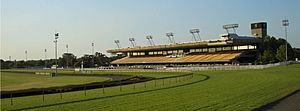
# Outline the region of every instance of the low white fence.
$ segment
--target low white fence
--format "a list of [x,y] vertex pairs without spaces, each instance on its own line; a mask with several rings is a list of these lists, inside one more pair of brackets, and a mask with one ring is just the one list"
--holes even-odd
[[181,72],[192,71],[211,70],[237,70],[256,69],[262,69],[271,67],[280,66],[291,64],[299,63],[300,62],[292,61],[287,61],[289,62],[284,62],[271,64],[261,65],[220,65],[202,66],[195,66],[177,67],[159,67],[151,69],[133,68],[124,67],[122,68],[109,68],[105,69],[91,68],[77,69],[74,70],[76,71],[80,71],[83,73],[93,73],[94,71],[111,72]]
[[45,72],[35,72],[36,75],[48,75],[46,76],[51,75],[51,73]]
[[262,69],[271,67],[287,65],[289,64],[300,63],[298,62],[291,61],[287,62],[284,62],[271,64],[261,65],[229,65],[225,66],[227,65],[213,66],[206,66],[190,67],[173,67],[167,68],[164,70],[182,70],[180,71],[185,70],[193,71],[210,70],[238,70],[255,69]]

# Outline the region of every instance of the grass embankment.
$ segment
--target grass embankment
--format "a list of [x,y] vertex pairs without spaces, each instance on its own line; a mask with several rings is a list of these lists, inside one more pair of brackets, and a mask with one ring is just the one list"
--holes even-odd
[[[42,96],[38,96],[22,97],[13,99],[14,104],[10,106],[10,99],[2,99],[2,108],[5,110],[28,108],[27,110],[77,110],[117,110],[115,111],[124,110],[168,110],[172,111],[195,110],[225,110],[223,111],[241,110],[246,111],[254,109],[283,97],[296,90],[300,89],[300,64],[294,64],[294,65],[275,67],[266,69],[258,70],[223,71],[207,71],[195,72],[194,78],[180,82],[174,83],[174,80],[170,80],[172,84],[162,86],[162,81],[158,81],[158,86],[154,87],[154,81],[147,82],[147,88],[144,88],[143,83],[137,84],[135,90],[132,90],[133,85],[122,86],[122,91],[119,90],[119,87],[114,87],[105,89],[106,93],[102,94],[102,89],[96,89],[87,91],[87,96],[84,96],[84,91],[72,92],[63,94],[63,98],[61,101],[59,94],[54,94],[46,95],[46,99],[45,102],[41,102]],[[210,78],[201,82],[195,82],[203,80],[204,76],[202,74],[209,76]],[[186,83],[192,83],[190,84],[182,85]]]

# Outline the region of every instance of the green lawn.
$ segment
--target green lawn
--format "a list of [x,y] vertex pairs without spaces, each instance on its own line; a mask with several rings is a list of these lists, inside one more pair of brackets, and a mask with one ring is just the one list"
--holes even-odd
[[44,75],[24,74],[17,73],[1,72],[1,90],[4,91],[17,90],[21,89],[36,88],[42,88],[54,86],[74,85],[75,84],[82,84],[94,82],[99,82],[107,80],[109,80],[109,78],[99,77],[93,77],[65,76],[59,76],[53,77]]
[[[146,89],[143,82],[135,85],[136,89],[133,91],[133,85],[122,86],[122,92],[119,87],[105,88],[105,93],[103,94],[102,89],[87,90],[87,96],[84,96],[84,91],[79,91],[67,93],[63,93],[63,99],[60,99],[60,94],[50,94],[45,96],[45,102],[42,101],[42,96],[33,96],[14,98],[13,101],[13,105],[10,105],[11,99],[2,99],[2,110],[24,109],[27,110],[48,110],[52,111],[61,110],[105,110],[103,111],[112,110],[118,111],[123,110],[135,111],[146,110],[157,110],[162,111],[166,110],[170,111],[199,110],[241,111],[248,111],[276,100],[296,90],[300,89],[300,64],[294,64],[294,65],[275,67],[266,69],[258,70],[223,71],[206,71],[194,72],[194,77],[190,79],[185,78],[181,78],[181,82],[175,82],[175,79],[161,81],[157,81],[157,86],[154,85],[156,81],[150,81],[146,83]],[[209,79],[206,80],[204,75],[209,76]]]

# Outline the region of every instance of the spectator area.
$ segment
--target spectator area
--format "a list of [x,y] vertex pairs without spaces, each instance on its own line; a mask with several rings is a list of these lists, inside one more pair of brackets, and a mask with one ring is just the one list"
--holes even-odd
[[181,57],[177,57],[165,56],[162,55],[158,56],[148,56],[130,57],[126,57],[113,61],[112,64],[149,64],[154,63],[152,64],[163,63],[194,63],[213,62],[229,62],[238,57],[243,53],[240,51],[224,51],[222,52],[203,53],[193,53],[185,55]]

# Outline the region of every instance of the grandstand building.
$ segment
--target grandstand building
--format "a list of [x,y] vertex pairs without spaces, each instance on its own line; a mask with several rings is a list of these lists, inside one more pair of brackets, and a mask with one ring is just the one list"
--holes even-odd
[[120,54],[125,57],[118,59],[111,62],[112,65],[124,65],[128,66],[133,65],[182,65],[195,64],[199,65],[216,64],[230,64],[251,63],[255,61],[259,57],[258,52],[262,45],[261,45],[263,37],[266,36],[266,31],[267,26],[266,22],[261,22],[257,23],[251,23],[251,30],[252,36],[240,36],[235,33],[230,33],[222,34],[220,39],[214,40],[202,40],[180,43],[176,43],[161,45],[139,46],[124,48],[109,49],[107,52],[113,54]]

